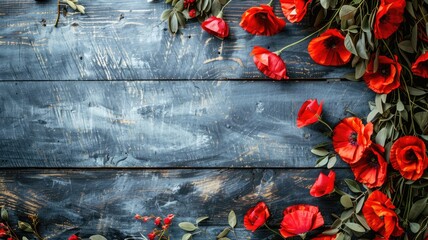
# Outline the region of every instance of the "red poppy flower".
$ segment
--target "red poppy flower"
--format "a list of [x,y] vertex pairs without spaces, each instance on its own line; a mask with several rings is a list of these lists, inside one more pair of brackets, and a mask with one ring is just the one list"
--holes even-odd
[[390,161],[393,168],[399,171],[401,175],[405,178],[409,180],[417,180],[423,176],[424,171],[428,166],[428,158],[426,155],[426,147],[424,141],[417,137],[413,136],[405,136],[401,137],[395,141],[391,148],[390,155]]
[[379,56],[378,61],[378,68],[376,72],[374,72],[374,56],[370,61],[363,76],[363,78],[369,88],[375,92],[381,94],[387,94],[396,89],[400,86],[400,76],[402,68],[398,61],[397,55],[393,57],[396,59],[391,59],[385,56]]
[[403,20],[404,11],[406,4],[406,0],[381,0],[380,5],[376,14],[374,25],[374,34],[376,39],[385,39],[391,36],[398,28]]
[[2,238],[7,236],[7,230],[3,228],[0,228],[0,237]]
[[351,59],[352,54],[346,48],[344,44],[344,37],[339,30],[335,29],[329,29],[317,37],[311,40],[308,46],[308,51],[312,59],[318,64],[328,66],[340,66],[348,63]]
[[297,127],[300,128],[313,124],[319,121],[319,119],[321,115],[323,102],[322,101],[319,105],[317,99],[309,99],[303,103],[298,113],[297,122]]
[[355,163],[360,160],[366,148],[372,143],[370,138],[372,134],[373,130],[373,124],[369,122],[365,127],[362,122],[360,118],[354,117],[344,118],[334,129],[333,132],[333,146],[335,150],[343,160],[349,164]]
[[318,207],[304,204],[297,205],[291,206],[285,209],[283,213],[284,215],[283,219],[281,223],[280,230],[279,230],[281,234],[284,238],[305,234],[310,231],[319,227],[321,227],[324,223],[324,219],[319,211]]
[[221,39],[226,38],[229,34],[229,27],[227,23],[221,18],[214,16],[212,16],[208,18],[203,22],[202,21],[201,27],[207,32]]
[[268,5],[263,4],[258,7],[252,7],[247,10],[243,13],[240,25],[243,29],[252,34],[259,35],[264,35],[269,36],[274,35],[281,31],[286,25],[285,21],[275,15],[272,7]]
[[328,176],[321,172],[318,177],[314,184],[311,188],[310,191],[310,195],[316,197],[320,197],[329,194],[334,190],[334,186],[336,175],[334,171],[330,170]]
[[68,239],[69,240],[79,240],[80,238],[76,235],[75,234],[71,235]]
[[395,207],[389,198],[384,194],[378,190],[376,190],[370,194],[368,198],[364,204],[362,211],[365,219],[372,230],[383,236],[385,239],[389,239],[390,236],[400,236],[404,233],[403,229],[399,225],[399,220],[397,215],[394,211]]
[[363,153],[361,158],[357,163],[351,164],[351,168],[357,181],[364,184],[370,188],[378,187],[382,186],[386,179],[387,169],[387,163],[384,158],[384,149],[380,144],[372,143]]
[[311,239],[313,240],[334,240],[336,239],[336,235],[322,235],[322,234],[317,236],[313,238]]
[[264,74],[269,77],[273,79],[279,80],[284,79],[288,79],[286,72],[286,66],[283,60],[275,53],[271,52],[267,49],[263,48],[264,47],[255,46],[250,54],[253,56],[253,60],[257,68]]
[[300,22],[306,14],[307,10],[308,7],[312,0],[280,0],[281,7],[283,12],[285,16],[289,21],[293,23],[296,22]]
[[428,51],[423,54],[422,54],[417,58],[415,62],[412,66],[412,70],[413,74],[424,78],[428,78]]
[[249,230],[253,232],[266,223],[267,219],[270,217],[270,213],[268,208],[266,204],[264,202],[260,202],[255,206],[253,207],[248,210],[244,217],[244,227],[248,230]]

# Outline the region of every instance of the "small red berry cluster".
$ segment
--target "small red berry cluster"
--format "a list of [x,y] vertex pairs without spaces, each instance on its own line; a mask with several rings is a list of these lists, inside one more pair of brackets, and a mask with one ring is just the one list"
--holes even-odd
[[[152,219],[153,219],[155,227],[152,232],[151,232],[147,235],[149,239],[150,240],[155,240],[157,236],[159,240],[166,239],[170,239],[169,238],[166,234],[166,233],[172,222],[172,219],[175,217],[174,214],[168,214],[163,220],[161,217],[152,215],[153,216],[142,216],[138,214],[136,214],[134,218],[141,221],[145,223]],[[161,228],[159,230],[158,226],[159,227]]]
[[184,0],[184,8],[188,9],[190,19],[191,18],[197,17],[196,16],[197,12],[196,11],[195,6],[194,6],[196,2],[196,0]]

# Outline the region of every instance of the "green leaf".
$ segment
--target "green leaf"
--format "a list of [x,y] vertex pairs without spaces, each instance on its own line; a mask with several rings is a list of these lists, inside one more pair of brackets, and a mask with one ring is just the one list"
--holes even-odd
[[198,224],[203,221],[209,219],[209,217],[207,216],[201,216],[203,217],[198,217],[196,220],[196,224]]
[[325,9],[320,9],[317,14],[316,18],[314,22],[314,27],[318,27],[321,24],[325,17]]
[[350,81],[357,81],[357,79],[355,77],[355,73],[351,72],[352,73],[347,73],[342,76],[342,78],[344,78]]
[[328,162],[327,167],[329,169],[333,168],[337,161],[337,160],[336,156],[334,156],[330,158]]
[[412,46],[415,51],[417,51],[418,34],[418,30],[416,24],[414,27],[413,25],[411,39]]
[[363,216],[356,214],[358,215],[355,215],[357,219],[360,223],[365,229],[369,230],[371,229],[370,226],[368,226],[367,222]]
[[224,237],[222,238],[217,239],[219,240],[232,240],[230,238]]
[[343,5],[340,10],[339,13],[339,18],[343,21],[350,20],[348,19],[353,19],[355,15],[357,8],[354,7],[350,5]]
[[382,95],[376,94],[375,99],[375,104],[377,109],[380,114],[383,114],[383,108],[381,96]]
[[369,56],[367,52],[366,46],[366,42],[364,36],[362,36],[358,41],[356,45],[356,47],[358,55],[359,56],[364,59],[369,59]]
[[352,200],[351,199],[349,195],[343,195],[342,197],[341,195],[340,202],[345,209],[352,208],[353,206]]
[[366,14],[363,19],[361,25],[362,30],[367,33],[367,32],[371,32],[371,27],[369,21],[369,19],[370,15],[368,14]]
[[186,19],[183,13],[181,12],[176,12],[177,18],[180,26],[183,27],[184,27],[186,23]]
[[351,179],[344,179],[345,182],[350,190],[355,193],[360,193],[362,192],[357,182]]
[[82,5],[76,5],[77,10],[82,14],[85,14],[85,7]]
[[407,88],[408,90],[410,95],[417,96],[421,96],[426,94],[427,92],[421,89],[408,86]]
[[173,33],[177,33],[178,31],[178,19],[175,12],[171,14],[168,20],[168,24],[170,32]]
[[420,129],[425,130],[428,125],[428,112],[419,112],[414,114],[414,118],[417,124],[419,125]]
[[359,79],[365,74],[366,68],[365,60],[364,62],[363,60],[361,61],[360,62],[356,64],[355,71],[355,78],[358,79]]
[[74,2],[73,2],[69,0],[67,0],[66,3],[74,10],[78,9],[77,8]]
[[323,157],[324,156],[328,155],[329,153],[328,151],[322,148],[313,148],[312,150],[311,148],[311,153],[313,153],[315,155]]
[[228,215],[228,221],[229,227],[230,225],[233,229],[236,226],[237,222],[237,220],[235,212],[232,210],[231,210]]
[[372,122],[376,117],[379,113],[377,110],[378,109],[374,109],[368,114],[367,118],[367,122]]
[[405,41],[401,41],[398,45],[399,48],[404,51],[410,53],[414,53],[415,51],[412,46],[412,42],[409,40],[403,40]]
[[220,13],[222,6],[219,0],[213,0],[212,3],[211,8],[211,12],[213,16],[216,16]]
[[338,233],[339,229],[338,228],[334,228],[332,229],[327,230],[321,233],[324,235],[334,235]]
[[375,139],[376,143],[380,144],[383,148],[385,145],[385,144],[388,134],[388,130],[385,126],[384,128],[380,129],[378,133],[376,135]]
[[175,4],[174,9],[178,12],[180,12],[184,10],[184,0],[181,0],[179,1]]
[[88,238],[91,240],[106,240],[108,239],[101,235],[93,235]]
[[358,55],[354,44],[352,39],[349,33],[348,33],[345,38],[344,42],[346,49],[352,53],[352,54],[357,55]]
[[183,235],[181,239],[184,240],[188,240],[192,238],[192,234],[191,233],[187,233]]
[[416,19],[416,16],[414,11],[413,6],[411,2],[407,1],[406,4],[406,9],[413,18]]
[[398,112],[399,110],[400,112],[405,110],[404,105],[400,100],[397,102],[396,108]]
[[162,20],[160,21],[165,21],[170,17],[172,10],[173,9],[167,9],[163,11],[160,18]]
[[189,222],[180,222],[179,225],[180,228],[186,231],[195,231],[197,228],[193,223]]
[[327,157],[321,158],[320,159],[315,166],[316,167],[321,167],[327,164],[329,159],[329,156],[325,156]]
[[328,0],[320,0],[320,2],[321,6],[325,9],[328,9],[330,5],[330,1]]
[[420,228],[420,225],[418,223],[412,222],[410,224],[410,228],[413,233],[415,233],[419,232]]
[[22,240],[28,240],[28,238],[24,236],[23,235]]
[[412,204],[412,206],[409,213],[408,219],[412,221],[412,220],[416,220],[417,218],[427,206],[428,197],[421,199]]
[[34,232],[30,224],[22,221],[18,221],[18,228],[26,232],[32,233]]
[[331,228],[338,228],[342,225],[343,221],[339,218],[335,220],[331,226]]
[[227,227],[228,228],[226,228],[216,236],[218,237],[216,238],[220,239],[227,236],[229,233],[231,229]]
[[341,232],[339,232],[336,236],[335,240],[344,240],[345,238],[344,234]]
[[7,221],[8,221],[9,217],[8,212],[3,206],[1,209],[1,216],[2,220]]
[[360,212],[364,204],[365,200],[364,196],[363,198],[360,199],[357,203],[356,207],[355,212],[358,213]]
[[362,233],[366,232],[366,229],[359,224],[355,223],[348,222],[344,224],[346,225],[346,226],[352,230],[356,232]]

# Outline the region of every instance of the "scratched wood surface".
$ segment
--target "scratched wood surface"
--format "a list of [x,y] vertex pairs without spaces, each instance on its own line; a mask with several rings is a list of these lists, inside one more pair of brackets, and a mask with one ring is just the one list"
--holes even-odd
[[[87,11],[87,15],[72,15],[62,19],[58,28],[53,27],[56,0],[2,0],[0,11],[0,205],[10,208],[12,221],[24,220],[27,213],[38,213],[42,223],[41,232],[49,240],[65,240],[70,234],[81,232],[84,237],[94,234],[103,234],[110,240],[146,234],[152,228],[132,220],[134,214],[177,214],[177,221],[191,221],[202,215],[210,215],[210,220],[203,226],[208,235],[200,235],[195,239],[213,239],[227,224],[226,214],[233,208],[238,216],[238,234],[241,239],[266,239],[266,230],[253,234],[243,229],[242,217],[247,209],[262,199],[270,205],[273,217],[270,223],[277,226],[285,207],[299,203],[308,203],[320,206],[327,223],[331,223],[330,214],[340,212],[337,196],[313,199],[307,192],[321,170],[314,168],[315,157],[310,153],[310,147],[327,139],[322,132],[326,129],[319,125],[301,129],[295,127],[296,114],[301,104],[310,97],[324,100],[324,119],[333,124],[352,113],[364,118],[369,111],[367,103],[373,96],[362,83],[339,81],[344,74],[351,71],[347,68],[331,68],[314,65],[306,51],[307,41],[283,53],[291,80],[283,82],[268,81],[254,66],[249,53],[255,44],[275,50],[304,36],[313,31],[311,16],[299,24],[288,24],[284,31],[273,37],[250,36],[238,26],[239,18],[246,8],[261,3],[255,0],[233,1],[224,13],[231,27],[231,36],[223,42],[201,31],[198,23],[190,24],[178,34],[172,36],[158,18],[167,5],[142,1],[81,0]],[[338,162],[337,179],[353,177],[345,164]],[[179,239],[182,233],[175,224],[172,229],[172,239]]]
[[347,82],[247,82],[230,81],[164,82],[16,82],[0,83],[0,94],[2,101],[0,106],[0,160],[3,167],[160,167],[170,166],[183,167],[312,167],[316,158],[310,152],[310,147],[329,139],[321,133],[327,129],[321,125],[300,129],[296,128],[296,116],[299,108],[306,99],[315,98],[324,101],[324,118],[333,124],[350,115],[348,110],[364,118],[368,109],[368,100],[373,96],[363,84]]
[[[309,194],[309,189],[319,172],[319,169],[290,171],[277,169],[235,169],[193,170],[189,169],[155,170],[145,171],[124,169],[118,170],[99,169],[94,171],[56,170],[10,170],[0,176],[0,200],[11,208],[20,208],[13,218],[25,219],[27,213],[38,213],[43,222],[41,230],[49,239],[64,239],[72,233],[81,232],[83,236],[96,232],[107,236],[111,239],[123,239],[127,236],[138,236],[139,232],[146,233],[152,229],[152,225],[139,223],[131,218],[136,214],[152,214],[164,216],[170,213],[176,214],[176,221],[193,221],[200,216],[210,216],[206,225],[209,236],[202,235],[194,239],[213,239],[227,224],[227,215],[232,208],[237,214],[239,220],[238,225],[242,239],[250,235],[254,239],[262,239],[260,234],[253,235],[243,230],[242,218],[247,209],[259,201],[266,201],[270,208],[272,215],[270,222],[273,226],[278,225],[282,217],[282,212],[285,207],[300,203],[309,203],[318,205],[326,221],[331,224],[331,213],[340,213],[340,206],[330,203],[339,199],[333,195],[322,199],[314,199]],[[183,232],[174,225],[172,231],[173,239],[180,239]],[[338,177],[342,178],[348,176],[349,172],[343,170],[338,172]]]
[[[59,28],[52,27],[56,16],[56,1],[52,0],[39,1],[29,0],[2,0],[0,10],[0,80],[80,80],[167,79],[264,79],[265,77],[257,71],[249,54],[254,45],[259,45],[276,50],[301,38],[312,31],[309,19],[300,24],[288,24],[283,32],[273,37],[263,37],[251,36],[239,27],[239,19],[245,9],[261,3],[255,0],[243,1],[233,1],[225,11],[225,18],[230,23],[231,35],[227,40],[221,41],[204,33],[196,23],[190,24],[180,34],[172,35],[166,30],[166,23],[160,23],[159,16],[169,6],[160,2],[148,3],[144,0],[140,1],[130,0],[110,1],[112,0],[82,1],[87,10],[87,15],[74,15],[62,18]],[[309,58],[306,48],[308,41],[289,49],[282,55],[287,63],[289,76],[293,78],[341,78],[350,69],[344,68],[329,68],[316,65]],[[280,15],[280,7],[276,11]]]

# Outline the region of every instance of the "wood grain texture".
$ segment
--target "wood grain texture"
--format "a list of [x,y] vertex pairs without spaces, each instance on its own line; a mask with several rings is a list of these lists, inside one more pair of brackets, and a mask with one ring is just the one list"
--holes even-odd
[[[291,205],[305,203],[319,206],[327,224],[332,224],[331,213],[338,213],[342,210],[336,195],[314,198],[309,195],[309,190],[321,170],[317,169],[308,170],[254,169],[227,170],[223,169],[201,170],[116,170],[96,169],[83,171],[79,170],[27,170],[17,169],[4,172],[0,175],[0,203],[15,211],[15,216],[24,221],[27,213],[39,214],[42,224],[41,233],[49,239],[64,239],[73,233],[81,232],[83,236],[96,233],[103,234],[110,239],[123,239],[127,236],[136,236],[141,232],[146,233],[152,229],[152,224],[141,224],[132,219],[135,214],[153,214],[163,216],[173,212],[176,216],[175,223],[183,221],[195,221],[196,217],[208,215],[210,219],[206,224],[210,237],[202,235],[195,239],[214,239],[213,234],[218,234],[221,230],[221,226],[227,226],[227,213],[233,209],[238,217],[238,229],[243,227],[243,216],[247,210],[259,201],[264,201],[269,205],[272,215],[270,224],[276,225],[281,221],[283,209]],[[350,177],[350,170],[337,170],[337,178]],[[172,229],[173,239],[178,239],[183,233],[175,225]],[[261,235],[253,235],[245,231],[241,231],[242,236],[252,236],[252,239],[261,239]],[[338,188],[345,188],[342,184]]]
[[[123,0],[119,1],[103,0],[81,1],[86,7],[87,15],[71,15],[66,18],[62,18],[58,29],[53,26],[56,15],[56,1],[52,0],[41,1],[27,0],[2,0],[0,11],[0,80],[92,80],[177,79],[266,79],[256,68],[249,54],[254,45],[260,45],[275,51],[290,43],[295,42],[311,32],[310,20],[299,24],[288,24],[280,34],[272,37],[263,37],[250,35],[239,27],[240,17],[247,8],[260,4],[260,1],[233,1],[225,11],[225,18],[230,25],[231,35],[227,40],[221,41],[203,32],[197,22],[190,23],[180,34],[172,35],[166,30],[166,24],[159,21],[162,11],[169,6],[161,2],[149,3],[145,1]],[[315,65],[309,57],[306,49],[308,41],[284,51],[282,56],[287,63],[289,77],[299,79],[340,78],[351,69],[345,68],[332,68]],[[276,9],[278,16],[283,16],[278,5]]]
[[311,147],[329,139],[321,133],[327,129],[320,124],[300,129],[296,128],[296,117],[301,104],[310,97],[324,101],[324,119],[332,124],[350,115],[348,110],[362,117],[366,116],[369,110],[367,102],[374,97],[363,83],[339,82],[239,82],[235,81],[179,82],[170,81],[152,82],[72,82],[4,82],[0,84],[0,160],[3,167],[210,167],[313,167],[316,157],[309,152]]

